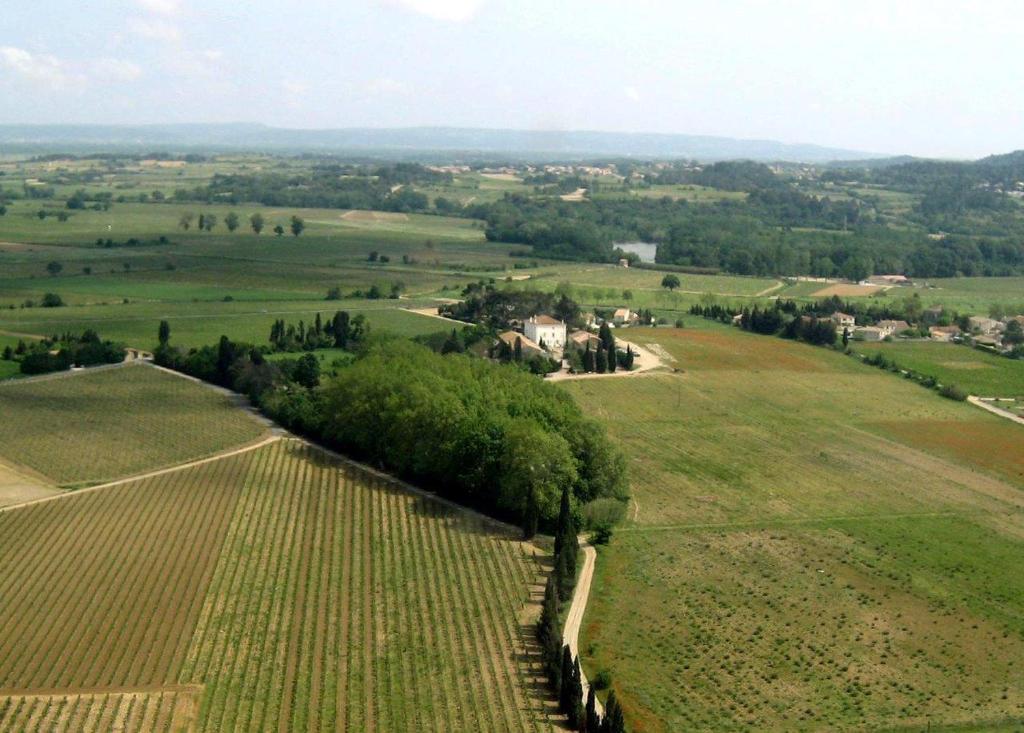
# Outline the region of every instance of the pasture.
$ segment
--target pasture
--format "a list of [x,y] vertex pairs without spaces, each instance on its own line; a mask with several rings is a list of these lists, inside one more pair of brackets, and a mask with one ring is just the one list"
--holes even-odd
[[941,384],[954,384],[974,395],[1001,397],[1024,397],[1024,362],[1010,359],[962,345],[920,340],[907,341],[898,340],[891,342],[855,342],[851,345],[854,351],[867,355],[883,353],[900,367],[937,378]]
[[707,729],[883,729],[905,726],[999,727],[1024,720],[1024,676],[1016,665],[1024,651],[1024,589],[1011,569],[1024,547],[1024,430],[1011,423],[830,351],[704,323],[698,328],[636,330],[629,335],[640,343],[657,344],[675,358],[679,374],[565,384],[588,413],[604,421],[630,457],[633,496],[630,520],[600,553],[594,606],[588,608],[581,642],[588,673],[609,669],[631,724],[644,731]]
[[536,551],[496,524],[419,495],[293,440],[281,441],[197,466],[0,514],[0,730],[23,730],[44,721],[47,730],[108,729],[111,721],[131,720],[133,730],[220,730],[550,731],[549,706],[533,687],[537,674],[529,612],[543,573]]
[[256,439],[265,434],[263,426],[248,414],[238,409],[234,400],[195,383],[140,364],[75,373],[62,373],[0,385],[0,460],[25,467],[60,485],[78,485],[102,482],[203,457]]

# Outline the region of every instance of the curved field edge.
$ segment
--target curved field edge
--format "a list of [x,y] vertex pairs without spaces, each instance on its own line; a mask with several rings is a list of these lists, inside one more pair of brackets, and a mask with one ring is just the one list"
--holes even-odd
[[0,454],[15,467],[24,466],[61,484],[74,486],[99,483],[208,456],[258,439],[267,433],[264,427],[229,397],[138,363],[94,372],[64,373],[48,380],[0,384]]

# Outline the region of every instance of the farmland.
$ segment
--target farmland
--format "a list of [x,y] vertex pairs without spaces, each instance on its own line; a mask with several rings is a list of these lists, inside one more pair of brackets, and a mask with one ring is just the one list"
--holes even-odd
[[1024,678],[1016,665],[1024,650],[1024,587],[1011,577],[1024,540],[1024,471],[1020,427],[829,351],[703,323],[697,329],[637,331],[638,341],[658,344],[675,358],[681,373],[628,380],[581,381],[567,386],[590,413],[605,421],[630,454],[634,500],[629,522],[601,552],[595,584],[602,590],[588,609],[581,644],[589,673],[610,669],[631,723],[644,731],[756,728],[885,728],[909,725],[961,725],[975,730],[1024,720]]
[[77,730],[84,720],[132,719],[136,730],[169,729],[171,719],[199,730],[528,730],[549,728],[547,708],[532,689],[531,632],[522,619],[542,571],[533,550],[493,523],[417,495],[293,440],[282,441],[196,466],[0,514],[1,566],[0,625],[0,729],[18,730],[44,716],[56,730]]
[[205,456],[259,438],[265,430],[258,422],[237,408],[232,400],[193,383],[144,366],[127,366],[93,372],[0,384],[0,458],[31,469],[58,484],[77,485],[104,481]]
[[956,344],[925,341],[866,342],[857,342],[852,346],[856,352],[868,355],[879,352],[884,354],[900,367],[937,378],[942,384],[954,384],[974,395],[1005,397],[1024,396],[1024,362],[1010,359]]

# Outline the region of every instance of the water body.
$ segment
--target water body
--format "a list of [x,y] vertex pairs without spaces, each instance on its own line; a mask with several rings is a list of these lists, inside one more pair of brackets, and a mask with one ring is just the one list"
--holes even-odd
[[630,242],[626,243],[617,243],[613,246],[619,248],[628,253],[634,253],[638,255],[641,262],[648,263],[654,263],[657,249],[657,244],[653,243],[639,242]]

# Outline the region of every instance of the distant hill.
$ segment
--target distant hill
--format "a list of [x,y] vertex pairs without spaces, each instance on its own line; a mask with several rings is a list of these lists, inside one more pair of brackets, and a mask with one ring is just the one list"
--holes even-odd
[[460,153],[466,157],[499,156],[514,158],[576,159],[598,156],[618,156],[644,158],[683,158],[707,161],[735,159],[821,163],[836,160],[854,161],[877,157],[868,153],[803,144],[697,135],[584,131],[542,131],[433,127],[390,128],[386,129],[361,128],[308,130],[276,128],[258,124],[239,123],[233,124],[185,124],[128,126],[108,125],[0,125],[0,151],[68,151],[109,149],[240,150],[347,152],[397,157],[428,157],[428,153]]

